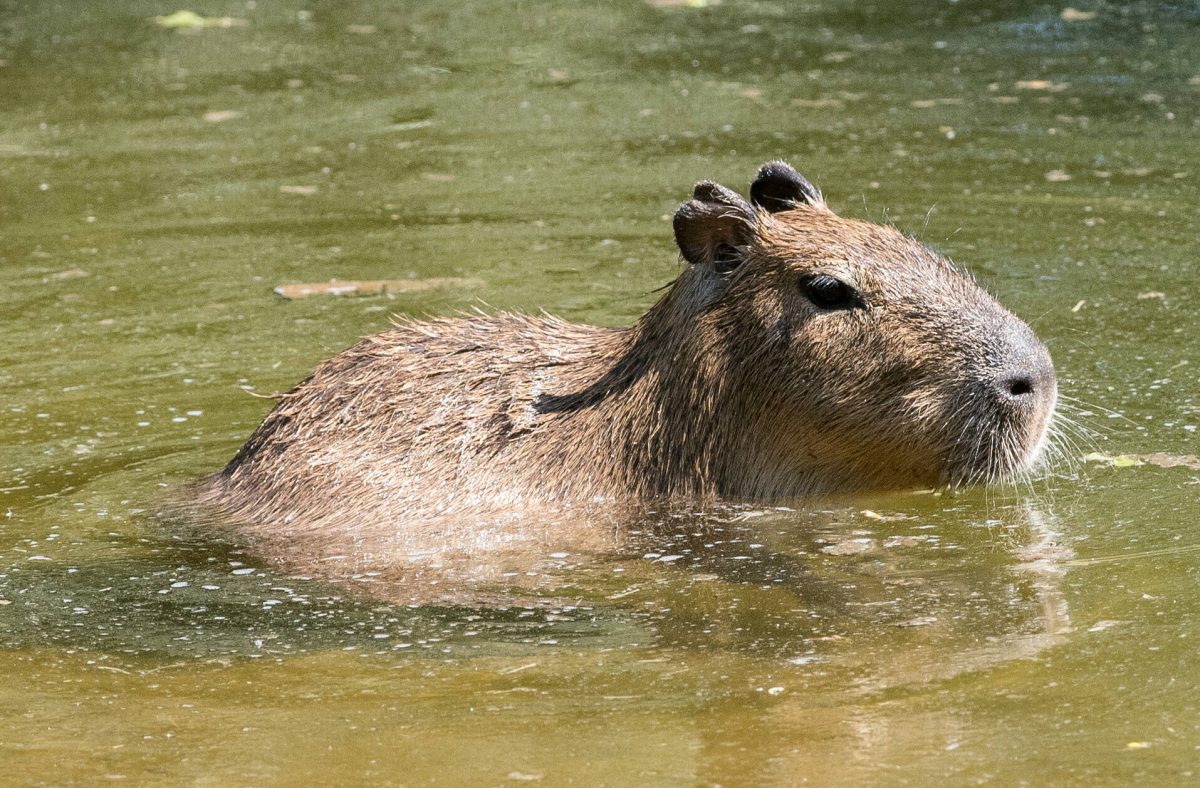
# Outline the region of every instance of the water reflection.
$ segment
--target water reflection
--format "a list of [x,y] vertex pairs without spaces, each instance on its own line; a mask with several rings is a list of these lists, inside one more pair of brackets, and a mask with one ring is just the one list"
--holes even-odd
[[165,656],[278,658],[344,648],[379,655],[473,658],[540,653],[546,649],[656,649],[676,660],[704,653],[767,661],[809,681],[824,675],[840,676],[837,692],[872,693],[891,687],[922,684],[1036,655],[1058,642],[1071,625],[1061,581],[1071,552],[1061,544],[1053,516],[1027,500],[1000,504],[982,495],[893,497],[875,509],[832,507],[802,511],[740,507],[649,514],[624,525],[613,520],[535,521],[518,549],[488,549],[474,554],[397,556],[369,550],[306,555],[304,543],[249,540],[176,518],[156,523],[156,539],[111,534],[81,554],[94,560],[19,561],[3,572],[0,638],[14,649],[50,644],[131,656]]
[[836,506],[806,510],[718,506],[705,511],[654,512],[622,525],[613,518],[536,519],[507,550],[492,544],[473,553],[389,554],[380,546],[244,538],[178,519],[159,524],[160,541],[136,546],[144,556],[117,565],[82,566],[72,573],[23,569],[20,605],[39,611],[38,626],[7,633],[13,645],[35,642],[73,643],[134,653],[277,656],[346,647],[376,654],[422,654],[460,657],[532,654],[547,647],[597,649],[649,647],[677,655],[718,652],[773,662],[799,674],[836,672],[844,680],[838,690],[869,694],[890,687],[926,683],[1036,655],[1058,642],[1071,624],[1061,584],[1070,550],[1061,543],[1053,516],[1026,499],[1000,504],[986,495],[894,496],[876,510]]

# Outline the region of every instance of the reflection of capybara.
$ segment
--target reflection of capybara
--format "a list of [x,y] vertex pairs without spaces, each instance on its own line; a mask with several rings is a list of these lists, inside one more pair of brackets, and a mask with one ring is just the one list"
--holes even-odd
[[386,529],[415,515],[478,507],[494,510],[540,503],[570,507],[658,500],[785,500],[818,493],[987,481],[1027,471],[1042,452],[1056,400],[1056,378],[1048,353],[1029,328],[945,259],[894,229],[839,217],[827,208],[818,190],[784,163],[764,165],[750,189],[750,202],[718,184],[703,181],[675,215],[673,230],[687,267],[669,290],[633,327],[612,329],[511,314],[404,323],[360,342],[325,363],[281,400],[224,470],[205,481],[203,497],[237,522],[294,529]]

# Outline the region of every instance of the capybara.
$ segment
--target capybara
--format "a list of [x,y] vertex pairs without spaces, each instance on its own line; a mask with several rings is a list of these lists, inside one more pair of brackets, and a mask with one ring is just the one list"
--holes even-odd
[[407,320],[334,356],[283,397],[227,466],[204,482],[203,497],[230,519],[259,528],[307,532],[399,529],[412,519],[480,507],[493,511],[548,505],[566,507],[672,501],[789,501],[817,494],[988,482],[1028,472],[1044,449],[1056,401],[1056,377],[1048,352],[1031,330],[951,262],[893,228],[840,217],[828,209],[820,192],[786,163],[764,164],[749,190],[749,201],[715,182],[701,182],[674,216],[674,233],[685,267],[661,299],[630,328],[605,328],[569,323],[554,317],[498,314],[421,321]]

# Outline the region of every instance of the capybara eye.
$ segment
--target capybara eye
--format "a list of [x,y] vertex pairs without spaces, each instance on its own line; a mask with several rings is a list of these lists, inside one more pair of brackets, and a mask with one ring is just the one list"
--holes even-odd
[[818,307],[826,310],[849,309],[859,305],[859,300],[855,291],[852,287],[830,275],[820,274],[803,279],[802,284],[802,289],[805,295]]

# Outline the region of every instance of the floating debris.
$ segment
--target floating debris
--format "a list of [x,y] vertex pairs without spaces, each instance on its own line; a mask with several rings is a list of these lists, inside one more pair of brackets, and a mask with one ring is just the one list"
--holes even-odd
[[1070,7],[1066,7],[1060,14],[1060,20],[1067,22],[1080,22],[1093,20],[1097,15],[1097,11],[1086,11],[1077,9]]
[[434,125],[434,121],[430,119],[417,120],[394,123],[390,128],[395,131],[404,131],[430,127]]
[[798,107],[816,109],[821,109],[825,108],[834,109],[839,109],[844,108],[845,102],[839,99],[826,97],[817,99],[795,98],[791,100],[791,104]]
[[883,543],[883,547],[888,549],[916,547],[928,543],[936,542],[936,537],[925,535],[921,536],[905,535],[896,535],[887,538]]
[[567,69],[559,68],[549,68],[546,73],[545,84],[559,86],[569,86],[575,84],[578,80],[573,77]]
[[1089,632],[1099,632],[1119,625],[1124,622],[1113,620],[1108,620],[1107,619],[1098,621],[1086,630]]
[[220,110],[207,112],[201,117],[205,122],[214,123],[220,123],[239,118],[243,116],[242,111],[232,110]]
[[1200,457],[1193,455],[1180,455],[1157,452],[1156,453],[1136,455],[1143,463],[1162,468],[1185,467],[1194,470],[1200,470]]
[[228,28],[244,26],[248,24],[246,19],[231,17],[205,17],[195,12],[188,10],[178,10],[172,14],[164,16],[157,16],[153,18],[154,23],[163,28],[179,30],[195,30],[207,28]]
[[1058,92],[1066,89],[1070,85],[1067,83],[1058,83],[1047,80],[1020,80],[1015,83],[1016,89],[1025,90],[1041,90],[1053,92]]
[[656,8],[688,8],[699,9],[718,5],[721,0],[646,0],[647,4]]
[[1120,468],[1125,467],[1135,467],[1144,464],[1136,455],[1111,455],[1098,452],[1093,452],[1082,456],[1083,462],[1092,462],[1101,463]]
[[887,515],[868,509],[864,509],[859,513],[863,516],[869,519],[884,521],[901,521],[914,519],[911,515],[895,514]]
[[928,626],[937,622],[937,616],[921,616],[901,622],[897,622],[894,626],[902,628],[912,628]]
[[73,267],[49,275],[48,279],[61,280],[66,280],[84,278],[91,276],[89,272],[83,269],[77,267]]
[[938,107],[939,106],[946,106],[959,105],[963,103],[962,98],[934,98],[932,99],[924,99],[911,101],[910,106],[921,109]]
[[857,555],[871,551],[874,547],[874,540],[867,538],[855,538],[828,545],[821,548],[821,552],[831,555],[844,556]]
[[323,283],[293,284],[281,285],[273,289],[276,294],[288,300],[294,300],[317,296],[365,296],[414,293],[446,288],[475,288],[484,286],[484,281],[473,278],[440,277],[440,278],[384,280],[333,280]]
[[1200,470],[1200,457],[1193,455],[1172,454],[1163,452],[1157,452],[1145,454],[1127,454],[1113,455],[1097,452],[1093,452],[1085,455],[1081,459],[1085,462],[1096,462],[1119,468],[1134,467],[1149,465],[1162,468],[1184,467],[1194,470]]

